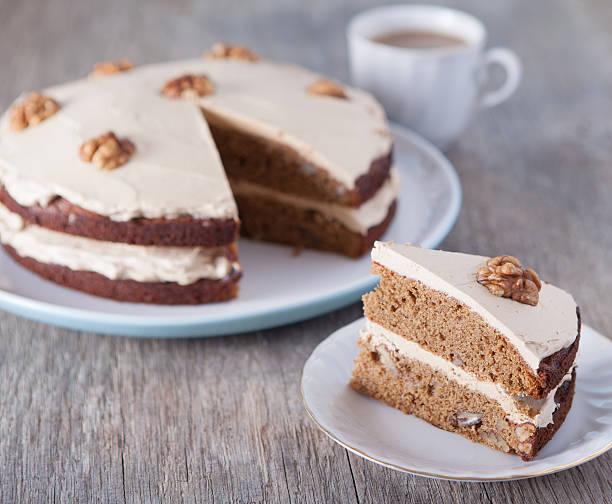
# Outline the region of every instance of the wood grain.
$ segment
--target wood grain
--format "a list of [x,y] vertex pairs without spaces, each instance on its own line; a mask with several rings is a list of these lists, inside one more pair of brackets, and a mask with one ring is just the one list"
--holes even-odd
[[[75,332],[43,325],[1,312],[0,317],[0,502],[432,502],[547,503],[612,502],[612,453],[587,464],[549,477],[494,484],[453,483],[416,477],[385,469],[348,453],[325,437],[308,419],[301,404],[298,385],[302,364],[316,345],[331,332],[361,315],[359,303],[334,313],[287,327],[230,337],[179,341],[138,340]],[[612,4],[603,0],[557,0],[492,2],[469,0],[447,3],[479,15],[490,29],[490,43],[511,46],[521,55],[526,71],[518,94],[497,109],[482,112],[448,155],[458,169],[464,188],[464,205],[456,227],[442,246],[447,249],[494,255],[506,252],[517,256],[547,279],[572,291],[582,309],[585,322],[606,334],[612,334],[612,277],[609,264],[612,247],[610,146],[612,142],[612,64]],[[340,79],[347,78],[343,27],[353,14],[376,3],[372,0],[334,1],[265,0],[246,2],[136,1],[52,0],[45,2],[0,1],[0,108],[4,109],[19,92],[86,75],[95,61],[126,56],[138,63],[197,55],[218,38],[251,44],[261,55],[299,62]]]

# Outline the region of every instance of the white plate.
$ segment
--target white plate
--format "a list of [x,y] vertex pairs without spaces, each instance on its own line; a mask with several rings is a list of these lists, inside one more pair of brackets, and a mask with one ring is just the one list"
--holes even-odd
[[[146,337],[173,337],[218,335],[262,329],[309,318],[338,308],[355,301],[377,281],[370,273],[370,260],[368,255],[356,260],[329,253],[306,251],[294,258],[290,247],[240,240],[239,246],[244,275],[241,281],[239,299],[230,302],[195,306],[160,306],[117,302],[88,295],[44,280],[13,262],[4,252],[0,252],[0,308],[41,321],[80,330]],[[409,242],[432,248],[438,245],[454,225],[461,205],[461,187],[456,172],[446,158],[430,143],[407,130],[394,126],[395,165],[402,178],[402,187],[396,216],[383,238]]]
[[397,470],[424,476],[455,480],[492,481],[519,479],[548,474],[579,465],[604,453],[612,447],[612,341],[587,326],[583,326],[579,351],[575,394],[572,407],[563,425],[551,440],[531,462],[523,462],[519,456],[505,454],[470,441],[459,435],[439,429],[418,418],[403,413],[382,403],[354,391],[348,384],[358,349],[356,342],[365,319],[360,319],[335,332],[318,345],[304,366],[301,383],[302,396],[306,409],[319,428],[340,445],[369,460]]

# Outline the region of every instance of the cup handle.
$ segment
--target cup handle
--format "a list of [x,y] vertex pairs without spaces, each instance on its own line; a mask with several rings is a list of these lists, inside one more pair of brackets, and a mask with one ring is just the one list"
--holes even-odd
[[484,55],[481,68],[486,77],[488,69],[491,65],[499,65],[505,70],[505,82],[497,89],[483,94],[480,99],[480,105],[486,108],[495,106],[501,103],[511,96],[516,90],[521,79],[522,71],[522,66],[519,58],[514,52],[508,49],[499,47],[489,49]]

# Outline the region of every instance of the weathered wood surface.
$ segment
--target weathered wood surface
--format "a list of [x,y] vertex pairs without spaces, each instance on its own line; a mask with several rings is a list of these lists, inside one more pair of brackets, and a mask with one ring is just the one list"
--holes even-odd
[[[454,483],[410,476],[382,468],[350,454],[321,434],[304,414],[297,385],[302,365],[316,344],[335,329],[360,316],[357,304],[337,312],[288,327],[231,337],[178,341],[145,341],[74,332],[39,324],[2,312],[0,316],[0,502],[74,501],[125,502],[525,502],[551,503],[612,502],[612,454],[560,474],[530,480],[493,484]],[[464,205],[455,229],[442,246],[447,249],[489,254],[512,253],[522,258],[545,278],[571,290],[582,307],[585,322],[612,335],[612,223],[612,170],[610,156],[612,141],[612,4],[604,0],[468,1],[452,3],[482,17],[490,29],[491,44],[511,45],[522,57],[525,67],[524,81],[517,94],[504,105],[481,115],[449,153],[464,183]],[[0,0],[0,106],[3,110],[19,92],[85,75],[95,61],[125,55],[140,63],[196,55],[218,38],[251,43],[261,54],[280,59],[293,60],[345,80],[347,76],[343,27],[351,16],[375,1],[340,1],[162,2],[111,2],[51,0],[45,2]]]

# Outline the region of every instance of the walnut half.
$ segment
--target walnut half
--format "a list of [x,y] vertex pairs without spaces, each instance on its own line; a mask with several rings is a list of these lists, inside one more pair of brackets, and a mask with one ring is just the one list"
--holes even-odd
[[347,99],[347,96],[342,86],[331,80],[326,78],[318,79],[308,86],[307,91],[309,94],[320,95],[324,95],[336,98]]
[[32,92],[21,102],[12,107],[10,111],[10,116],[9,123],[12,130],[19,131],[31,126],[37,125],[54,114],[59,110],[59,105],[54,99],[37,92]]
[[203,56],[208,59],[234,59],[252,62],[258,61],[260,59],[249,47],[242,45],[234,45],[222,42],[216,42],[209,51],[205,52]]
[[205,75],[197,75],[187,74],[166,82],[162,91],[162,94],[171,98],[195,98],[212,94],[214,93],[215,88],[211,80]]
[[537,305],[539,300],[539,292],[541,288],[541,283],[537,274],[533,269],[523,269],[520,261],[512,256],[506,255],[495,257],[487,260],[486,266],[479,268],[477,274],[477,282],[485,286],[491,293],[497,296],[510,298],[521,303],[533,306]]
[[90,74],[90,77],[99,77],[112,74],[126,71],[131,70],[133,66],[132,62],[128,59],[125,58],[120,60],[113,60],[96,63],[93,70]]
[[135,150],[134,144],[126,138],[118,139],[112,130],[109,132],[84,142],[79,149],[79,155],[82,160],[88,162],[92,162],[96,168],[103,170],[112,170],[124,164],[128,161]]

